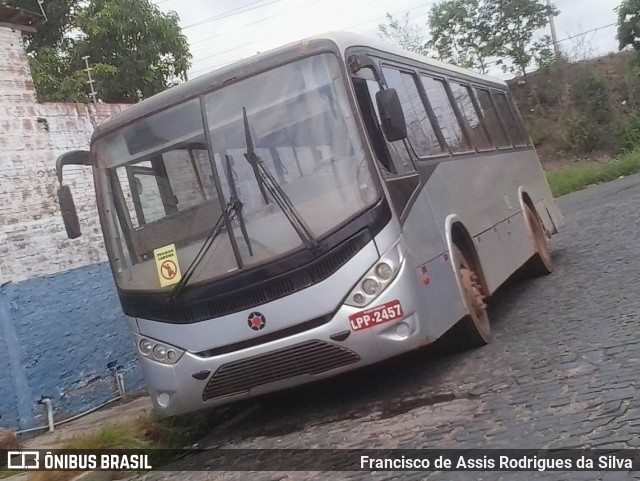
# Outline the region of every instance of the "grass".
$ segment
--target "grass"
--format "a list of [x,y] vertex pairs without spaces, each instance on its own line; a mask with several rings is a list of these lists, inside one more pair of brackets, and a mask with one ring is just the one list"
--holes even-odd
[[640,171],[640,147],[623,155],[616,159],[605,157],[600,162],[579,165],[551,170],[547,172],[547,178],[554,196],[559,196],[583,189],[590,185],[606,182],[616,179],[622,176],[626,176]]
[[4,479],[9,478],[23,474],[25,473],[22,471],[0,471],[0,479]]
[[[161,466],[174,460],[180,449],[192,445],[210,432],[220,415],[220,411],[204,411],[195,415],[165,419],[157,419],[151,416],[142,417],[132,422],[108,424],[100,427],[93,432],[78,436],[60,446],[55,449],[81,449],[94,450],[117,449],[154,449],[175,450],[175,457],[167,456],[168,451],[162,451],[156,456],[149,454],[152,467]],[[67,481],[78,476],[80,472],[66,471],[42,471],[30,474],[29,481]]]

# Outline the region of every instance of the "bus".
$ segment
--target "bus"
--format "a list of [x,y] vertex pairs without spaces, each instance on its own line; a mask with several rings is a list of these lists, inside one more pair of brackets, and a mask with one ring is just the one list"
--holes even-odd
[[95,128],[89,151],[71,151],[57,158],[58,198],[69,238],[81,235],[71,190],[63,181],[63,166],[72,164],[92,167],[99,215],[110,266],[153,405],[161,417],[191,412],[341,374],[432,343],[455,326],[461,346],[481,346],[492,338],[486,306],[495,290],[520,268],[544,275],[554,269],[547,241],[562,222],[540,162],[505,82],[342,31],[308,39],[264,53],[180,84],[124,110]]

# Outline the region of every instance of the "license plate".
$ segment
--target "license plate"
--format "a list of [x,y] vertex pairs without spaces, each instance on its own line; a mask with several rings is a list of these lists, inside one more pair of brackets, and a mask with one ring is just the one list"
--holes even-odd
[[348,317],[353,331],[356,331],[369,328],[374,326],[380,324],[395,320],[404,317],[401,305],[398,300],[395,300],[357,313]]

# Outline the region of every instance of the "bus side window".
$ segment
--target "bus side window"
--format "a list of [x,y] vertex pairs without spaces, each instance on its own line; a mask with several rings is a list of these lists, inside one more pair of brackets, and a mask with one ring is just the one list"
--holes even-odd
[[512,146],[503,127],[502,123],[494,107],[489,91],[484,89],[477,88],[475,89],[479,105],[486,123],[488,129],[491,136],[494,140],[498,148],[508,148]]
[[447,94],[444,81],[423,75],[420,78],[428,99],[438,122],[441,131],[449,148],[452,153],[469,151],[470,147]]
[[404,142],[387,142],[379,126],[380,122],[375,97],[380,88],[377,80],[354,78],[353,83],[364,122],[377,159],[382,167],[381,170],[391,198],[391,203],[400,218],[405,211],[411,197],[420,183],[420,179],[407,151]]
[[407,127],[408,138],[411,145],[419,157],[431,156],[444,153],[444,148],[440,145],[435,131],[429,119],[418,89],[415,76],[411,73],[401,71],[394,68],[383,67],[384,76],[388,86],[395,89],[398,93],[402,105]]
[[148,223],[155,221],[167,215],[165,206],[162,201],[161,180],[159,181],[150,161],[146,161],[117,168],[118,180],[126,202],[126,205],[134,227],[141,227]]
[[493,145],[488,138],[481,121],[481,119],[474,105],[471,95],[469,87],[456,82],[450,82],[449,85],[458,108],[467,122],[473,146],[480,151],[493,149]]
[[506,95],[502,92],[492,91],[492,95],[499,115],[504,121],[504,124],[508,134],[514,146],[526,146],[527,144],[526,135],[524,135],[519,122],[516,118],[508,102]]
[[376,110],[375,97],[375,93],[379,87],[376,81],[372,80],[366,80],[359,78],[354,78],[353,83],[358,103],[363,116],[363,120],[375,154],[376,158],[384,168],[384,170],[392,173],[396,173],[396,168],[390,157],[390,152],[385,144],[384,137],[379,127],[378,116]]
[[139,169],[133,168],[132,173],[133,182],[130,184],[131,189],[134,194],[134,201],[139,208],[136,211],[138,219],[138,227],[159,219],[166,215],[164,207],[160,201],[161,197],[160,190],[154,174],[144,172]]
[[396,174],[405,174],[415,172],[415,168],[411,160],[411,157],[403,142],[387,142],[379,126],[380,122],[376,99],[376,93],[380,90],[380,86],[376,80],[359,78],[354,78],[353,83],[359,105],[362,112],[364,122],[373,146],[377,159],[383,167],[383,173]]

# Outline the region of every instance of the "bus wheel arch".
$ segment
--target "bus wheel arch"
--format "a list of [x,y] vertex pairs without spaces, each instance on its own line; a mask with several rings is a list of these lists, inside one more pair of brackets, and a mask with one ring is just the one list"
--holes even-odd
[[548,246],[548,239],[550,235],[540,217],[531,198],[521,186],[518,190],[521,210],[526,228],[533,245],[534,253],[524,266],[525,272],[532,276],[540,276],[550,274],[554,269],[552,258]]
[[488,343],[491,338],[491,329],[485,301],[488,297],[489,292],[478,254],[473,243],[472,239],[464,225],[456,216],[448,216],[446,228],[447,236],[447,242],[452,265],[461,297],[467,308],[467,314],[454,326],[456,339],[465,347],[479,347]]

